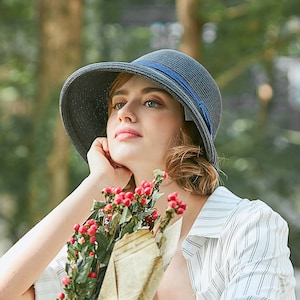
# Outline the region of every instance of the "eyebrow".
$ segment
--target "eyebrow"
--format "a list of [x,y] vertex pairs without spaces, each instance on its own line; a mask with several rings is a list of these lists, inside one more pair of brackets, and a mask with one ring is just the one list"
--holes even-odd
[[[168,96],[172,97],[165,89],[157,87],[146,87],[141,90],[142,95],[143,94],[145,94],[153,92],[160,92],[166,94]],[[118,89],[120,90],[116,90],[112,95],[112,97],[119,95],[128,95],[128,90],[124,89]]]

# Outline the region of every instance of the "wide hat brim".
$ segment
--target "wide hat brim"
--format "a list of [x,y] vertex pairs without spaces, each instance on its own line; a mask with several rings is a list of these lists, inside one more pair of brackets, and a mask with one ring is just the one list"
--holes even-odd
[[[106,136],[106,127],[108,116],[108,99],[109,89],[116,76],[121,72],[125,72],[140,75],[152,81],[166,90],[176,99],[181,103],[196,125],[200,133],[208,160],[218,169],[218,159],[216,150],[214,144],[214,139],[220,122],[221,112],[221,98],[219,90],[215,82],[205,68],[197,62],[189,57],[177,51],[168,49],[153,52],[142,57],[130,63],[126,62],[105,62],[90,64],[79,69],[69,76],[62,88],[60,96],[60,111],[65,129],[75,148],[84,159],[87,160],[87,153],[92,143],[96,137],[102,136]],[[202,106],[205,105],[205,113],[199,105],[199,103],[190,93],[184,85],[180,84],[171,75],[144,64],[149,61],[156,63],[165,61],[165,65],[173,70],[180,70],[182,73],[177,75],[185,82],[189,82],[190,86],[201,99]],[[209,115],[211,126],[207,124],[207,114]],[[194,81],[191,84],[188,80]]]

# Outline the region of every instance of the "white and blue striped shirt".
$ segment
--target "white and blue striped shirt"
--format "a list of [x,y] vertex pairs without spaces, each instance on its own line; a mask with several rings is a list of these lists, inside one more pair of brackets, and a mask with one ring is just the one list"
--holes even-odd
[[287,224],[282,217],[260,200],[251,201],[237,197],[224,187],[219,187],[208,199],[198,216],[182,246],[183,255],[186,259],[193,289],[196,295],[196,299],[202,300],[215,299],[246,299],[271,299],[290,300],[295,299],[295,282],[293,268],[289,258],[290,251],[287,246],[288,232]]

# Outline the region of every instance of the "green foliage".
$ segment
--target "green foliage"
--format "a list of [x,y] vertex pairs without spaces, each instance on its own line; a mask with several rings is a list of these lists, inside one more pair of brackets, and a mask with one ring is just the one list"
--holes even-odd
[[[299,45],[300,41],[299,17],[300,9],[297,0],[279,1],[270,0],[264,1],[224,1],[215,0],[207,2],[203,1],[201,5],[201,17],[205,23],[215,24],[216,38],[213,42],[204,43],[202,56],[205,63],[216,76],[233,67],[243,61],[253,61],[261,59],[270,59],[275,55],[299,55],[300,49]],[[295,46],[299,51],[295,54]],[[246,64],[246,68],[250,65]]]

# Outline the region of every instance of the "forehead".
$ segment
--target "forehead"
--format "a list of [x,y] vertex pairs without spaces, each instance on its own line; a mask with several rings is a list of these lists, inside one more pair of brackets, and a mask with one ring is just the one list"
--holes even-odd
[[112,84],[110,88],[109,95],[109,100],[111,100],[115,95],[120,94],[127,94],[131,89],[140,88],[144,92],[142,93],[159,92],[165,94],[167,97],[173,100],[177,103],[180,104],[168,91],[158,84],[155,83],[151,80],[139,75],[127,73],[120,73],[116,78]]
[[137,83],[143,86],[142,88],[144,93],[155,92],[160,92],[166,95],[175,106],[182,112],[183,108],[179,101],[172,96],[168,91],[161,86],[146,78],[142,76],[134,74],[128,73],[120,73],[116,78],[112,84],[110,88],[109,97],[109,108],[110,110],[111,101],[114,96],[118,94],[128,93],[127,92],[127,87],[129,88],[134,87]]

